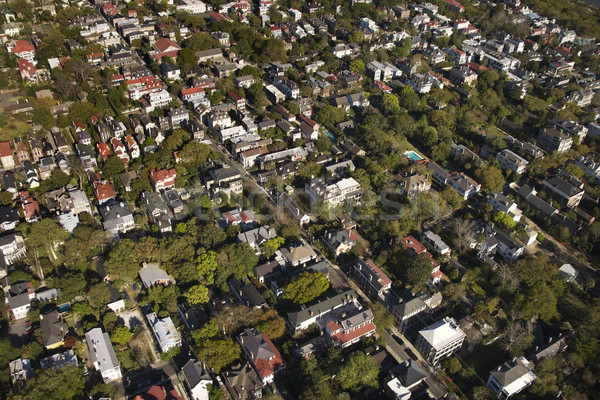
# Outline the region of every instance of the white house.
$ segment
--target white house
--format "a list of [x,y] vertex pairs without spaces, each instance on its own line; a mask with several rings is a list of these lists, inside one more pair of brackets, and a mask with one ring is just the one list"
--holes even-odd
[[533,363],[528,361],[525,357],[516,357],[511,360],[501,365],[491,372],[486,385],[492,390],[496,398],[504,400],[509,398],[525,389],[535,381],[536,377],[531,370],[533,367]]
[[158,342],[162,352],[167,352],[173,348],[181,346],[181,336],[175,327],[173,322],[170,317],[159,319],[156,314],[152,312],[146,315],[150,327]]
[[432,365],[436,365],[442,360],[449,357],[461,348],[466,335],[458,326],[456,322],[453,318],[447,317],[418,332],[417,340],[415,346],[427,361]]
[[110,340],[108,333],[102,332],[102,328],[94,328],[85,334],[87,345],[91,360],[96,370],[100,372],[105,383],[107,383],[118,379],[122,377],[120,366]]
[[212,380],[208,372],[201,361],[197,361],[192,359],[186,363],[182,369],[185,385],[190,395],[191,400],[208,400],[209,398],[208,385],[212,385]]

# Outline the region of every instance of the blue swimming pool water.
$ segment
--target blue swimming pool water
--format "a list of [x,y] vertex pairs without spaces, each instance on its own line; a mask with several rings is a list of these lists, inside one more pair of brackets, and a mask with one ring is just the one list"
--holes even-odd
[[410,159],[414,161],[419,161],[424,159],[415,152],[413,151],[407,151],[406,153],[405,151],[405,155],[410,158]]
[[327,137],[333,141],[337,140],[336,139],[336,136],[328,130],[325,130],[324,132]]

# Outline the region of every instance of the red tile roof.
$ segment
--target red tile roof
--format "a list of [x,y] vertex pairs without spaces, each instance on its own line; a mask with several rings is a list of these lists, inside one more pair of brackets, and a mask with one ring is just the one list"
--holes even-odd
[[366,261],[370,268],[379,276],[379,280],[380,284],[384,287],[391,284],[392,283],[391,279],[384,274],[379,267],[377,267],[373,261],[369,259],[369,260]]
[[5,157],[12,156],[12,151],[10,147],[10,143],[8,142],[0,142],[0,157]]
[[271,349],[274,354],[274,357],[268,361],[264,359],[260,358],[256,361],[255,365],[261,377],[261,379],[274,373],[274,371],[285,364],[283,358],[268,336],[265,333],[261,332],[261,334],[265,340],[269,345]]
[[26,41],[24,40],[17,40],[15,44],[15,46],[12,51],[14,54],[18,54],[26,52],[31,52],[35,50],[34,46]]
[[185,96],[198,93],[204,92],[204,89],[201,87],[197,86],[195,87],[194,87],[186,89],[182,89],[181,92],[182,95]]
[[231,90],[228,94],[228,95],[232,100],[238,102],[236,101],[244,100],[244,99],[237,91],[233,90]]
[[[181,47],[176,43],[172,40],[167,38],[160,38],[154,43],[154,47],[159,53],[163,53],[168,51],[177,51],[181,50]],[[174,49],[168,50],[173,47]]]
[[[331,336],[332,339],[340,342],[343,344],[354,340],[365,335],[367,335],[371,332],[375,331],[376,327],[372,322],[367,324],[346,334],[340,329],[339,331]],[[335,325],[339,327],[336,323]]]
[[110,185],[107,181],[99,181],[94,183],[93,187],[95,195],[98,201],[102,201],[110,199],[115,197],[115,193]]

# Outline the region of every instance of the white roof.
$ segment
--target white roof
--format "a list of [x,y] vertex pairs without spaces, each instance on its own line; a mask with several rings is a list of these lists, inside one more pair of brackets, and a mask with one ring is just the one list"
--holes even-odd
[[94,364],[98,363],[99,369],[101,373],[119,367],[118,361],[108,335],[108,333],[104,333],[101,328],[95,328],[86,333],[86,339],[91,358]]
[[445,318],[420,331],[418,333],[427,340],[431,346],[437,350],[443,349],[448,344],[462,337],[466,336],[464,332],[459,328],[454,319],[450,318]]
[[408,400],[411,396],[411,391],[404,387],[398,378],[394,378],[386,384],[390,391],[395,394],[395,399],[400,400]]
[[359,183],[353,178],[345,178],[336,183],[339,189],[343,191],[356,186],[359,186]]

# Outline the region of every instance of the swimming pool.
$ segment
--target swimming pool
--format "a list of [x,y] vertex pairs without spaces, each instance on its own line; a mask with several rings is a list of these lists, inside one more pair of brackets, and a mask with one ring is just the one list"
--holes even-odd
[[403,154],[413,161],[420,161],[424,159],[424,158],[420,156],[420,155],[413,151],[408,151]]
[[330,139],[335,142],[336,140],[336,136],[328,130],[324,130],[324,134]]

